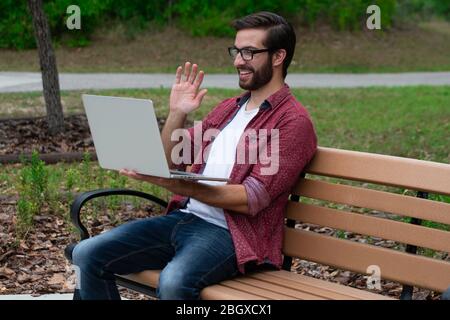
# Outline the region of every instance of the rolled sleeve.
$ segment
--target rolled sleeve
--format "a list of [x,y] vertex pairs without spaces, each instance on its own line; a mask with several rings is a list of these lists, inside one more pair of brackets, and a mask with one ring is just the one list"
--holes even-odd
[[[271,152],[277,152],[279,155],[278,169],[275,173],[269,174],[263,174],[264,165],[257,163],[253,168],[250,175],[253,179],[247,179],[250,181],[257,180],[269,196],[270,202],[274,201],[277,197],[290,191],[298,180],[301,173],[314,155],[317,148],[317,139],[314,128],[310,119],[302,116],[298,117],[288,117],[279,123],[279,150],[271,150]],[[266,202],[257,205],[259,211],[268,205],[263,206]],[[268,148],[271,149],[270,142],[268,142]]]
[[259,212],[270,204],[270,196],[262,183],[252,176],[248,176],[243,182],[247,195],[247,202],[249,214],[252,216],[254,216]]

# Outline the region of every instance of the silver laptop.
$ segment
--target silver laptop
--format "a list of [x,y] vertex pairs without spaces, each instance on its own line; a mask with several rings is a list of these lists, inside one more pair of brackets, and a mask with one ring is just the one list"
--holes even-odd
[[92,95],[83,94],[82,99],[99,163],[102,168],[116,170],[124,169],[135,170],[137,173],[167,178],[198,180],[229,181],[225,178],[210,177],[198,174],[174,170],[170,170],[166,158],[155,112],[151,100],[130,98]]

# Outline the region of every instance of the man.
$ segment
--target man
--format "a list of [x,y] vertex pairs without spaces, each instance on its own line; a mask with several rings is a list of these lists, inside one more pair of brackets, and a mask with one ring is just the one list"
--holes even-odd
[[[182,169],[191,164],[191,172],[229,178],[228,183],[185,181],[145,176],[124,169],[120,172],[129,177],[149,182],[166,188],[174,194],[165,215],[131,222],[78,244],[73,253],[73,261],[80,269],[80,298],[85,299],[120,299],[114,280],[114,274],[128,274],[150,269],[162,269],[156,294],[162,299],[198,299],[203,288],[235,276],[257,266],[281,267],[284,212],[290,191],[315,152],[317,143],[313,125],[305,108],[293,97],[284,81],[293,56],[296,40],[293,28],[280,16],[267,12],[259,12],[234,21],[234,26],[237,32],[234,44],[229,51],[239,75],[239,86],[248,91],[240,96],[225,100],[210,112],[198,126],[188,129],[185,137],[189,139],[191,148],[201,150],[190,157],[191,163],[178,163],[172,151],[179,141],[171,141],[172,133],[183,128],[187,114],[198,108],[207,90],[198,90],[205,74],[187,61],[184,68],[178,67],[170,98],[170,111],[161,135],[170,168]],[[241,157],[239,150],[249,153],[253,143],[242,137],[249,130],[269,132],[269,141],[257,152],[278,156],[275,171],[267,173],[267,164],[260,160],[255,163],[248,160],[242,163],[234,160]],[[211,129],[221,131],[214,139],[200,139],[201,145],[195,145],[195,132],[202,134]]]

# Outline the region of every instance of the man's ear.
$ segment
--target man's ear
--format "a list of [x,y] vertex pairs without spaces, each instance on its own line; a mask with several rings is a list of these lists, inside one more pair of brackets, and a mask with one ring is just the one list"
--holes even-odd
[[284,49],[278,49],[277,52],[276,50],[272,56],[272,64],[273,66],[277,66],[282,65],[283,62],[286,57],[286,50]]

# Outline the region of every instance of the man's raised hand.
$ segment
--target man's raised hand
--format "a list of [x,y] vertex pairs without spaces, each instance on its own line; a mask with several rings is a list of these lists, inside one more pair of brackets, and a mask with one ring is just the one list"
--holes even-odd
[[187,114],[192,111],[198,108],[207,92],[206,88],[199,91],[199,89],[204,77],[204,72],[202,71],[198,72],[198,64],[193,64],[191,69],[191,62],[186,62],[184,68],[184,73],[181,65],[177,68],[175,81],[172,87],[170,98],[170,112]]

